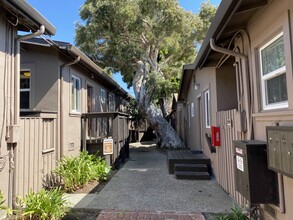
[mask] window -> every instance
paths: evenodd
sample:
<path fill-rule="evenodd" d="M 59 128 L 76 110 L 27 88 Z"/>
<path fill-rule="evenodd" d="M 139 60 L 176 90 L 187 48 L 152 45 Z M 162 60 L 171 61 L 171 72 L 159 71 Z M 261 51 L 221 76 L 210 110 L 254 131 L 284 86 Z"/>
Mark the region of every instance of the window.
<path fill-rule="evenodd" d="M 101 89 L 100 99 L 102 104 L 105 104 L 106 103 L 106 99 L 105 90 L 103 89 Z"/>
<path fill-rule="evenodd" d="M 115 106 L 114 95 L 113 94 L 109 94 L 109 110 L 110 112 L 114 112 L 115 110 Z"/>
<path fill-rule="evenodd" d="M 204 92 L 204 102 L 205 106 L 204 104 L 205 108 L 205 126 L 206 128 L 210 128 L 210 94 L 209 90 L 208 90 Z"/>
<path fill-rule="evenodd" d="M 191 103 L 191 117 L 194 117 L 194 103 Z"/>
<path fill-rule="evenodd" d="M 81 101 L 80 98 L 81 82 L 80 78 L 73 76 L 71 76 L 71 84 L 72 82 L 71 89 L 71 110 L 74 112 L 80 112 L 80 105 Z"/>
<path fill-rule="evenodd" d="M 187 105 L 188 111 L 188 126 L 190 129 L 191 125 L 191 105 L 189 104 Z"/>
<path fill-rule="evenodd" d="M 28 70 L 21 70 L 20 73 L 20 109 L 29 109 L 30 107 L 30 92 L 31 84 L 30 86 L 31 80 L 31 70 L 27 69 Z"/>
<path fill-rule="evenodd" d="M 285 58 L 284 47 L 284 42 L 283 33 L 280 33 L 270 41 L 260 48 L 259 52 L 260 62 L 261 80 L 262 96 L 263 110 L 270 109 L 274 109 L 288 107 L 288 97 L 287 92 L 286 73 Z"/>

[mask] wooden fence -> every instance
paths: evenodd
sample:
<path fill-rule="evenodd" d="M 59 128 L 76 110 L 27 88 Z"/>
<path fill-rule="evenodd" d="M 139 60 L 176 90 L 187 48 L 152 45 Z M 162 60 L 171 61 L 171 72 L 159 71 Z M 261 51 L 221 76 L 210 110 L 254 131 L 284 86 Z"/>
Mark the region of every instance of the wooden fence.
<path fill-rule="evenodd" d="M 58 153 L 57 120 L 57 113 L 52 113 L 41 116 L 35 116 L 37 117 L 28 116 L 20 118 L 20 142 L 16 149 L 15 162 L 15 191 L 16 195 L 24 196 L 26 194 L 31 190 L 37 192 L 44 186 L 48 186 L 52 180 L 51 172 L 56 166 L 56 162 L 58 157 Z"/>
<path fill-rule="evenodd" d="M 112 165 L 113 164 L 117 165 L 117 161 L 121 160 L 124 162 L 125 157 L 129 156 L 129 126 L 128 115 L 124 113 L 118 112 L 106 112 L 102 113 L 88 113 L 82 114 L 82 148 L 86 149 L 90 152 L 98 151 L 103 155 L 102 148 L 102 143 L 103 139 L 109 138 L 113 139 L 113 155 L 107 155 L 106 158 L 107 163 Z"/>
<path fill-rule="evenodd" d="M 217 112 L 217 124 L 220 128 L 221 132 L 221 147 L 217 147 L 217 179 L 218 183 L 222 186 L 224 190 L 232 196 L 238 204 L 244 207 L 247 202 L 245 198 L 241 194 L 235 190 L 234 165 L 234 157 L 233 144 L 233 140 L 239 140 L 240 137 L 238 136 L 237 131 L 235 125 L 235 118 L 237 110 L 233 109 L 234 110 L 223 111 Z"/>

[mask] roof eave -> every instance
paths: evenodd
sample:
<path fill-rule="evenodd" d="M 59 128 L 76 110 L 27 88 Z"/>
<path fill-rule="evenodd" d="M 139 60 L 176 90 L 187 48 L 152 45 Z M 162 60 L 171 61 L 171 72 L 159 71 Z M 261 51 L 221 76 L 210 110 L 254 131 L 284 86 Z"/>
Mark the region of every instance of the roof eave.
<path fill-rule="evenodd" d="M 42 25 L 46 26 L 45 27 L 45 34 L 50 35 L 55 35 L 56 33 L 56 28 L 44 17 L 34 8 L 28 3 L 26 1 L 22 0 L 4 0 L 4 4 L 5 2 L 13 6 L 18 10 L 22 12 L 25 16 L 31 20 L 39 27 Z"/>
<path fill-rule="evenodd" d="M 209 29 L 206 35 L 199 51 L 194 62 L 195 63 L 184 65 L 183 67 L 179 90 L 178 95 L 178 101 L 183 101 L 186 99 L 186 95 L 183 89 L 189 85 L 189 83 L 191 76 L 188 76 L 188 72 L 202 67 L 211 49 L 210 46 L 210 39 L 213 38 L 217 39 L 225 27 L 229 20 L 228 18 L 231 16 L 231 12 L 237 9 L 241 3 L 243 1 L 241 0 L 223 0 L 219 6 Z"/>
<path fill-rule="evenodd" d="M 129 94 L 114 80 L 106 74 L 104 72 L 101 68 L 97 65 L 87 56 L 77 48 L 74 46 L 70 44 L 69 44 L 66 49 L 77 56 L 79 56 L 81 60 L 87 64 L 92 70 L 94 70 L 97 75 L 102 78 L 115 87 L 116 87 L 123 96 L 128 97 Z"/>

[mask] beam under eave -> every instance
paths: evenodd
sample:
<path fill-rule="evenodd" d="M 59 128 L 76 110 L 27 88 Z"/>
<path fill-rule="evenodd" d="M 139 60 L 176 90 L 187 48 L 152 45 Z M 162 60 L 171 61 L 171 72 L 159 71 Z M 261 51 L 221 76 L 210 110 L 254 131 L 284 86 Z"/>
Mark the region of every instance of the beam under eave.
<path fill-rule="evenodd" d="M 265 0 L 263 1 L 261 1 L 246 5 L 240 7 L 235 14 L 236 16 L 241 14 L 243 13 L 247 13 L 247 12 L 255 10 L 260 8 L 266 5 L 267 5 L 268 2 Z"/>
<path fill-rule="evenodd" d="M 247 28 L 247 25 L 245 24 L 241 24 L 239 25 L 239 24 L 237 25 L 228 27 L 225 29 L 224 30 L 222 35 L 230 35 L 237 32 L 237 31 L 242 30 Z"/>

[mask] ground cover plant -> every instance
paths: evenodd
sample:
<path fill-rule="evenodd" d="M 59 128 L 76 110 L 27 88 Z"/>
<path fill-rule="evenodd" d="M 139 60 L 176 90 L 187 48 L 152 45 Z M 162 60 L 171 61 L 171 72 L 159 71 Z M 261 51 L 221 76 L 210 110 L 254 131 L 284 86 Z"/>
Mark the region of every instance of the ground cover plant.
<path fill-rule="evenodd" d="M 17 216 L 21 216 L 23 220 L 24 219 L 31 219 L 52 220 L 61 219 L 66 213 L 68 205 L 63 195 L 63 191 L 59 187 L 48 191 L 43 189 L 39 193 L 34 192 L 30 192 L 23 198 L 19 196 L 19 205 L 20 209 L 16 211 Z"/>
<path fill-rule="evenodd" d="M 243 214 L 241 209 L 240 209 L 236 207 L 235 207 L 231 209 L 232 211 L 232 213 L 230 214 L 220 215 L 216 218 L 219 220 L 246 220 L 249 218 Z"/>
<path fill-rule="evenodd" d="M 1 191 L 0 192 L 0 210 L 3 210 L 4 209 L 4 205 L 3 205 L 5 201 L 4 197 Z"/>
<path fill-rule="evenodd" d="M 59 162 L 59 166 L 54 172 L 60 176 L 63 181 L 64 185 L 64 190 L 67 192 L 72 192 L 76 190 L 85 186 L 89 182 L 94 180 L 103 181 L 107 179 L 107 176 L 110 171 L 111 167 L 106 165 L 105 160 L 100 157 L 98 157 L 91 155 L 86 152 L 82 152 L 76 157 L 63 157 Z"/>
<path fill-rule="evenodd" d="M 11 215 L 12 213 L 12 211 L 8 206 L 4 205 L 5 201 L 4 195 L 3 195 L 1 191 L 0 192 L 0 210 L 1 210 L 5 211 L 7 215 Z"/>

